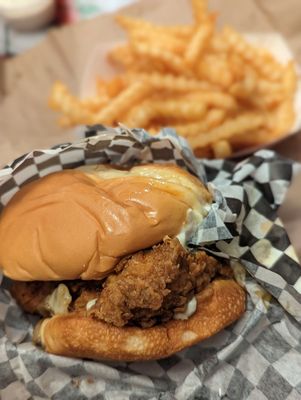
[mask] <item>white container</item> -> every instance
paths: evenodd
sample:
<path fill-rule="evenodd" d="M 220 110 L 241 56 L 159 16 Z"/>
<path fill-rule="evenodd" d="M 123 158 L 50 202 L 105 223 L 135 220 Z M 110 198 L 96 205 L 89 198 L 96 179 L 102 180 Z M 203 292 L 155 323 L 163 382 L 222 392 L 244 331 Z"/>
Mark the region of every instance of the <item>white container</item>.
<path fill-rule="evenodd" d="M 18 30 L 26 31 L 30 31 L 39 29 L 45 26 L 51 22 L 54 18 L 55 14 L 55 0 L 0 0 L 0 15 L 6 20 L 9 25 Z"/>

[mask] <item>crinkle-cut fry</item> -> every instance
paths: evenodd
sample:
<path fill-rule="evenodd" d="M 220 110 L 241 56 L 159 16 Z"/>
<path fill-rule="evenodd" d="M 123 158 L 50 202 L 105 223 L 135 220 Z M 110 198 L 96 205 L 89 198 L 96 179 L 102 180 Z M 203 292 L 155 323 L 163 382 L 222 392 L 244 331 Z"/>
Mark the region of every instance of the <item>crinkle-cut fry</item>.
<path fill-rule="evenodd" d="M 144 31 L 150 33 L 148 34 L 152 34 L 154 33 L 158 35 L 167 35 L 167 34 L 175 38 L 181 39 L 186 41 L 189 40 L 194 31 L 194 27 L 189 25 L 165 25 L 165 26 L 149 24 L 151 25 L 144 27 Z"/>
<path fill-rule="evenodd" d="M 247 64 L 250 69 L 250 63 L 246 63 L 246 61 L 236 52 L 232 52 L 232 51 L 227 54 L 227 58 L 229 65 L 231 69 L 231 73 L 233 78 L 233 83 L 237 81 L 242 81 L 245 77 L 245 69 Z"/>
<path fill-rule="evenodd" d="M 138 58 L 133 65 L 128 68 L 127 70 L 131 73 L 145 73 L 149 74 L 155 71 L 159 73 L 166 73 L 167 69 L 164 63 L 163 63 L 159 60 L 152 59 L 151 62 L 149 58 L 144 57 L 146 58 Z"/>
<path fill-rule="evenodd" d="M 257 91 L 261 94 L 265 94 L 282 93 L 284 97 L 285 94 L 285 90 L 284 87 L 283 82 L 273 82 L 263 79 L 257 79 L 256 86 Z"/>
<path fill-rule="evenodd" d="M 237 51 L 244 59 L 253 64 L 260 74 L 266 78 L 270 80 L 280 80 L 282 76 L 283 72 L 283 67 L 273 58 L 271 54 L 264 50 L 253 46 L 246 41 L 240 34 L 230 27 L 228 26 L 223 29 L 223 36 L 225 40 L 233 50 Z"/>
<path fill-rule="evenodd" d="M 195 101 L 198 101 L 207 105 L 228 110 L 234 110 L 238 108 L 238 104 L 235 98 L 230 94 L 229 94 L 222 92 L 207 91 L 197 92 L 198 91 L 187 94 L 185 97 L 188 99 L 195 99 Z"/>
<path fill-rule="evenodd" d="M 96 79 L 96 91 L 98 96 L 101 97 L 107 97 L 108 99 L 107 88 L 107 84 L 106 80 L 103 79 L 99 77 L 97 78 Z"/>
<path fill-rule="evenodd" d="M 141 73 L 148 74 L 152 73 L 155 71 L 162 73 L 166 73 L 166 68 L 164 64 L 158 60 L 151 60 L 151 61 L 145 57 L 145 58 L 140 57 L 142 58 L 137 57 L 133 63 L 126 66 L 125 67 L 124 65 L 126 82 L 129 82 L 128 75 L 133 75 Z"/>
<path fill-rule="evenodd" d="M 114 97 L 118 94 L 124 89 L 125 85 L 125 80 L 123 76 L 117 75 L 116 76 L 110 79 L 111 80 L 106 80 L 99 78 L 97 78 L 96 83 L 97 94 L 97 98 L 93 99 L 92 100 L 91 98 L 92 104 L 94 99 L 94 103 L 100 102 L 102 103 L 109 100 L 110 98 Z M 88 99 L 88 103 L 89 101 L 91 99 Z"/>
<path fill-rule="evenodd" d="M 167 101 L 146 100 L 132 109 L 122 122 L 130 127 L 146 127 L 152 119 L 162 118 L 171 120 L 174 119 L 193 120 L 202 118 L 206 111 L 206 107 L 202 104 L 193 102 L 189 102 L 181 100 L 165 100 Z"/>
<path fill-rule="evenodd" d="M 181 58 L 175 54 L 161 49 L 152 47 L 145 43 L 133 43 L 133 49 L 134 53 L 138 56 L 144 57 L 147 59 L 161 62 L 163 64 L 167 67 L 173 72 L 177 74 L 182 74 L 187 76 L 191 76 L 193 74 L 187 68 L 185 64 Z"/>
<path fill-rule="evenodd" d="M 292 131 L 296 116 L 295 113 L 294 104 L 293 99 L 288 99 L 281 103 L 277 108 L 272 115 L 270 119 L 270 123 L 272 126 L 275 136 L 281 136 Z"/>
<path fill-rule="evenodd" d="M 180 99 L 178 100 L 154 101 L 152 105 L 155 111 L 155 115 L 161 117 L 175 119 L 193 120 L 203 117 L 206 111 L 206 107 L 204 104 L 197 102 Z"/>
<path fill-rule="evenodd" d="M 132 108 L 123 120 L 122 122 L 127 126 L 131 128 L 138 128 L 146 127 L 149 123 L 156 115 L 156 110 L 153 106 L 150 100 L 146 100 Z"/>
<path fill-rule="evenodd" d="M 104 95 L 102 96 L 96 96 L 87 98 L 80 100 L 80 105 L 91 112 L 96 112 L 100 111 L 101 108 L 107 105 L 109 101 L 109 97 Z"/>
<path fill-rule="evenodd" d="M 199 62 L 197 68 L 197 72 L 199 79 L 206 80 L 216 85 L 218 85 L 225 89 L 229 87 L 233 83 L 234 77 L 228 60 L 219 56 L 211 54 L 205 54 L 203 58 L 201 58 Z"/>
<path fill-rule="evenodd" d="M 297 74 L 295 63 L 291 60 L 287 65 L 284 70 L 283 79 L 283 84 L 285 93 L 289 96 L 293 96 L 294 95 L 297 88 L 298 77 Z"/>
<path fill-rule="evenodd" d="M 119 94 L 125 87 L 125 81 L 123 77 L 119 75 L 116 76 L 106 82 L 106 87 L 107 93 L 110 98 L 112 98 Z"/>
<path fill-rule="evenodd" d="M 145 20 L 138 18 L 120 15 L 116 15 L 115 19 L 120 26 L 127 31 L 130 32 L 134 30 L 138 30 L 152 32 L 161 33 L 166 34 L 167 32 L 177 37 L 184 38 L 189 38 L 193 31 L 193 27 L 189 25 L 177 25 L 165 26 L 157 25 Z"/>
<path fill-rule="evenodd" d="M 226 114 L 225 110 L 217 109 L 213 109 L 208 111 L 206 115 L 201 121 L 197 122 L 182 124 L 173 124 L 174 129 L 180 134 L 186 137 L 192 137 L 197 135 L 203 132 L 205 132 L 221 124 L 226 118 Z"/>
<path fill-rule="evenodd" d="M 91 124 L 93 116 L 92 117 L 92 112 L 84 108 L 76 98 L 70 94 L 69 90 L 60 82 L 56 82 L 53 87 L 50 96 L 49 101 L 49 105 L 53 110 L 62 112 L 66 117 L 65 121 L 69 119 L 70 125 L 83 124 Z"/>
<path fill-rule="evenodd" d="M 250 147 L 257 146 L 263 144 L 267 142 L 267 138 L 269 138 L 273 139 L 274 135 L 272 131 L 265 127 L 264 127 L 251 131 L 241 133 L 243 134 L 238 134 L 234 136 L 229 139 L 234 150 L 238 149 L 239 150 Z"/>
<path fill-rule="evenodd" d="M 193 13 L 194 20 L 196 24 L 198 24 L 204 20 L 207 17 L 208 13 L 208 1 L 206 0 L 191 0 L 191 2 Z"/>
<path fill-rule="evenodd" d="M 153 26 L 153 24 L 149 22 L 139 18 L 132 17 L 121 15 L 117 15 L 115 18 L 116 22 L 124 29 L 128 31 L 135 29 L 143 30 L 154 27 Z"/>
<path fill-rule="evenodd" d="M 94 115 L 94 123 L 101 123 L 111 125 L 119 118 L 135 105 L 139 102 L 143 100 L 150 92 L 150 87 L 144 82 L 140 81 L 134 83 L 126 88 L 105 107 L 98 113 Z"/>
<path fill-rule="evenodd" d="M 151 31 L 147 31 L 133 30 L 130 35 L 130 39 L 132 43 L 136 43 L 145 42 L 152 46 L 161 48 L 176 54 L 181 55 L 184 51 L 186 47 L 186 40 L 176 37 L 168 33 L 161 33 Z"/>
<path fill-rule="evenodd" d="M 221 140 L 230 140 L 233 136 L 259 128 L 263 126 L 265 122 L 264 116 L 259 114 L 253 113 L 246 113 L 237 117 L 227 120 L 222 124 L 215 128 L 197 136 L 189 138 L 189 141 L 192 147 L 205 147 L 214 143 Z"/>
<path fill-rule="evenodd" d="M 233 151 L 231 145 L 228 140 L 221 140 L 212 144 L 212 149 L 214 156 L 214 158 L 218 158 L 222 159 L 230 157 Z"/>
<path fill-rule="evenodd" d="M 249 98 L 249 102 L 255 107 L 256 107 L 261 110 L 270 110 L 274 108 L 278 105 L 284 100 L 284 96 L 283 92 L 276 92 L 272 93 L 262 94 L 258 93 L 254 95 Z"/>
<path fill-rule="evenodd" d="M 160 32 L 166 31 L 175 36 L 181 38 L 186 39 L 190 38 L 193 32 L 193 27 L 189 25 L 177 25 L 171 26 L 173 25 L 169 26 L 159 26 L 155 27 L 156 31 L 157 29 L 159 33 Z"/>
<path fill-rule="evenodd" d="M 272 55 L 262 48 L 257 47 L 248 42 L 242 35 L 233 28 L 227 25 L 223 29 L 221 33 L 222 38 L 228 45 L 230 50 L 235 50 L 238 54 L 244 58 L 251 59 L 255 56 L 260 58 L 259 62 L 265 57 L 267 61 L 271 61 L 278 65 Z"/>
<path fill-rule="evenodd" d="M 227 53 L 228 51 L 229 46 L 228 45 L 220 34 L 215 32 L 213 36 L 211 38 L 209 45 L 209 49 L 214 53 Z"/>
<path fill-rule="evenodd" d="M 250 95 L 251 96 L 253 95 L 256 90 L 258 85 L 258 81 L 257 76 L 253 69 L 246 65 L 245 69 L 245 73 L 243 79 L 234 83 L 229 89 L 229 93 L 237 98 L 242 99 L 248 99 Z"/>
<path fill-rule="evenodd" d="M 124 44 L 126 45 L 120 45 L 113 48 L 108 52 L 107 57 L 109 61 L 115 64 L 126 68 L 133 64 L 135 60 L 134 54 L 133 54 L 131 46 L 128 44 Z"/>
<path fill-rule="evenodd" d="M 196 31 L 192 37 L 186 49 L 184 56 L 185 63 L 192 68 L 201 57 L 203 52 L 208 44 L 213 33 L 213 22 L 210 18 L 207 21 L 199 25 Z"/>
<path fill-rule="evenodd" d="M 127 81 L 131 82 L 139 80 L 143 80 L 153 87 L 157 89 L 170 90 L 170 91 L 183 93 L 191 91 L 202 90 L 208 91 L 209 90 L 216 90 L 215 86 L 207 82 L 181 76 L 175 76 L 171 74 L 165 74 L 154 72 L 149 74 L 143 73 L 127 73 Z"/>
<path fill-rule="evenodd" d="M 73 101 L 73 97 L 65 85 L 58 81 L 56 82 L 55 82 L 51 90 L 51 92 L 48 101 L 50 108 L 56 111 L 61 111 L 62 109 L 62 105 L 63 101 L 67 98 L 71 101 L 71 98 Z"/>

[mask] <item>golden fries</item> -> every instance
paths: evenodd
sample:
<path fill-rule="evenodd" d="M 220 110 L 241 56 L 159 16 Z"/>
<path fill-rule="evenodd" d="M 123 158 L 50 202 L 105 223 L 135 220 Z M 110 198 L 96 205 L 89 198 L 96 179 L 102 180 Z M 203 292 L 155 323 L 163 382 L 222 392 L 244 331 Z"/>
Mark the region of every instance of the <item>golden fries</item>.
<path fill-rule="evenodd" d="M 240 34 L 233 29 L 228 26 L 224 27 L 223 36 L 225 40 L 231 48 L 235 51 L 243 58 L 247 61 L 254 65 L 254 66 L 262 76 L 268 79 L 272 80 L 276 80 L 280 79 L 283 72 L 282 66 L 266 51 L 260 48 L 256 48 L 248 43 Z"/>
<path fill-rule="evenodd" d="M 213 129 L 206 132 L 200 132 L 200 134 L 197 138 L 196 136 L 190 139 L 190 143 L 191 143 L 193 147 L 205 147 L 221 140 L 225 140 L 244 132 L 249 132 L 258 128 L 264 125 L 264 116 L 248 113 L 247 113 L 235 118 L 226 121 L 219 126 Z"/>
<path fill-rule="evenodd" d="M 216 55 L 214 56 L 210 54 L 202 57 L 197 68 L 197 73 L 200 79 L 204 79 L 207 80 L 213 84 L 220 86 L 222 88 L 228 88 L 233 81 L 233 74 L 230 68 L 228 60 Z"/>
<path fill-rule="evenodd" d="M 178 133 L 189 138 L 198 135 L 211 129 L 221 124 L 225 120 L 226 116 L 226 112 L 223 110 L 215 109 L 211 109 L 207 114 L 201 121 L 179 125 L 172 125 Z"/>
<path fill-rule="evenodd" d="M 232 110 L 237 109 L 238 105 L 236 99 L 234 98 L 230 95 L 222 92 L 214 91 L 203 91 L 201 92 L 195 92 L 188 95 L 187 94 L 187 98 L 193 99 L 196 101 L 200 102 L 209 106 L 218 107 L 223 109 Z"/>
<path fill-rule="evenodd" d="M 157 25 L 139 18 L 120 16 L 116 18 L 117 23 L 125 30 L 128 36 L 127 43 L 117 46 L 109 51 L 108 60 L 122 72 L 111 79 L 98 79 L 96 83 L 96 96 L 84 99 L 79 99 L 72 95 L 62 83 L 55 83 L 49 101 L 50 107 L 62 114 L 58 124 L 64 127 L 69 127 L 79 124 L 101 123 L 115 126 L 120 122 L 130 127 L 145 128 L 153 135 L 165 126 L 173 127 L 177 132 L 187 138 L 197 156 L 221 158 L 230 157 L 233 152 L 274 140 L 290 131 L 295 121 L 294 101 L 298 79 L 294 62 L 282 65 L 267 51 L 252 45 L 231 27 L 226 27 L 219 33 L 215 28 L 216 14 L 208 12 L 207 0 L 191 0 L 194 21 L 190 25 L 168 26 Z"/>
<path fill-rule="evenodd" d="M 62 127 L 69 127 L 80 124 L 89 124 L 93 123 L 93 113 L 90 109 L 86 109 L 81 103 L 80 101 L 70 94 L 67 88 L 60 82 L 56 82 L 53 87 L 49 100 L 49 106 L 53 109 L 62 111 L 64 115 L 62 116 L 65 118 L 61 118 L 59 122 Z"/>
<path fill-rule="evenodd" d="M 143 80 L 155 89 L 161 89 L 172 92 L 177 93 L 184 93 L 198 91 L 202 90 L 207 91 L 212 90 L 212 91 L 217 89 L 216 87 L 208 82 L 202 81 L 195 79 L 188 78 L 180 76 L 175 76 L 171 74 L 165 73 L 151 72 L 153 73 L 131 73 L 127 74 L 127 78 L 129 82 L 133 82 L 139 80 Z"/>
<path fill-rule="evenodd" d="M 181 100 L 180 101 L 174 100 L 168 100 L 166 101 L 158 101 L 154 102 L 154 107 L 156 111 L 156 115 L 160 117 L 168 118 L 173 119 L 193 120 L 202 118 L 206 112 L 206 108 L 205 104 L 201 103 L 197 103 L 193 101 L 189 101 Z"/>
<path fill-rule="evenodd" d="M 147 100 L 133 108 L 131 110 L 125 118 L 124 123 L 130 127 L 145 126 L 154 118 L 166 121 L 173 120 L 183 120 L 190 121 L 197 120 L 203 117 L 206 111 L 206 106 L 201 103 L 197 103 L 193 101 L 177 100 L 170 99 L 165 101 L 159 100 L 151 101 Z"/>
<path fill-rule="evenodd" d="M 162 33 L 165 35 L 167 34 L 167 31 L 162 27 L 152 24 L 153 23 L 138 18 L 125 16 L 121 15 L 117 15 L 116 18 L 117 23 L 126 31 L 129 36 L 132 36 L 136 34 L 134 33 L 140 33 L 138 34 L 145 36 L 143 37 L 147 37 L 152 34 L 156 34 L 158 35 Z"/>
<path fill-rule="evenodd" d="M 163 34 L 170 33 L 176 37 L 183 38 L 189 38 L 193 31 L 193 27 L 188 25 L 188 26 L 183 25 L 175 26 L 161 26 L 155 25 L 147 21 L 138 18 L 130 17 L 120 15 L 116 17 L 116 20 L 120 26 L 128 32 L 131 32 L 135 30 L 154 32 L 158 34 L 163 33 Z"/>
<path fill-rule="evenodd" d="M 98 114 L 94 115 L 94 123 L 99 123 L 99 122 L 110 125 L 115 123 L 116 119 L 120 119 L 125 112 L 132 106 L 145 98 L 151 89 L 143 82 L 136 82 L 129 86 L 109 103 L 108 105 L 101 110 Z"/>
<path fill-rule="evenodd" d="M 132 108 L 124 119 L 124 124 L 130 127 L 134 128 L 140 126 L 147 126 L 148 124 L 154 116 L 156 110 L 148 100 L 147 100 L 139 104 Z"/>
<path fill-rule="evenodd" d="M 181 74 L 191 76 L 190 70 L 187 70 L 186 66 L 182 58 L 173 53 L 158 47 L 157 48 L 153 47 L 147 43 L 133 43 L 133 50 L 136 55 L 150 61 L 157 61 L 163 65 L 172 72 L 176 74 Z"/>
<path fill-rule="evenodd" d="M 108 57 L 109 61 L 110 61 L 118 66 L 123 66 L 121 67 L 127 68 L 134 64 L 135 60 L 135 58 L 130 45 L 121 45 L 123 46 L 118 46 L 113 49 L 108 53 Z"/>
<path fill-rule="evenodd" d="M 131 39 L 131 43 L 134 45 L 138 43 L 144 42 L 148 43 L 149 46 L 158 47 L 177 54 L 182 54 L 185 49 L 186 45 L 185 40 L 174 36 L 168 33 L 161 33 L 146 30 L 144 31 L 134 30 L 130 35 Z"/>

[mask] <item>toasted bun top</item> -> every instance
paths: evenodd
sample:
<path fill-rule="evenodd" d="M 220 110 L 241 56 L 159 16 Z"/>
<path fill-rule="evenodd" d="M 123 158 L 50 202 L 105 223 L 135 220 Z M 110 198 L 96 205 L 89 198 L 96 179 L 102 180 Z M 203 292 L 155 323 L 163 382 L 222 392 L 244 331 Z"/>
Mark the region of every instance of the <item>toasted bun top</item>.
<path fill-rule="evenodd" d="M 159 242 L 167 235 L 172 237 L 178 235 L 185 226 L 187 212 L 192 209 L 200 218 L 207 213 L 208 205 L 211 201 L 211 196 L 199 180 L 183 170 L 174 166 L 157 164 L 132 167 L 130 170 L 121 170 L 104 165 L 86 167 L 54 173 L 26 185 L 17 193 L 5 208 L 0 217 L 0 265 L 5 275 L 13 279 L 26 281 L 41 280 L 100 279 L 110 272 L 121 257 L 139 250 L 150 247 Z"/>

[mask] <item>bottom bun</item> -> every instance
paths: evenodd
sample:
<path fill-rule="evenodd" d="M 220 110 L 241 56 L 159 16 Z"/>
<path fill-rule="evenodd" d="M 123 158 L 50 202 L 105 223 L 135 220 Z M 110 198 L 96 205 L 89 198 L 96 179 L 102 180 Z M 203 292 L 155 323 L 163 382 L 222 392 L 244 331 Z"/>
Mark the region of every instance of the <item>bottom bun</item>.
<path fill-rule="evenodd" d="M 195 344 L 213 335 L 239 318 L 245 310 L 245 291 L 233 280 L 215 280 L 197 295 L 197 310 L 188 320 L 174 320 L 149 328 L 129 327 L 119 328 L 97 320 L 74 313 L 54 317 L 42 320 L 36 327 L 34 333 L 34 341 L 42 345 L 47 352 L 65 356 L 107 360 L 122 360 L 126 361 L 160 359 L 171 355 L 185 348 Z"/>

